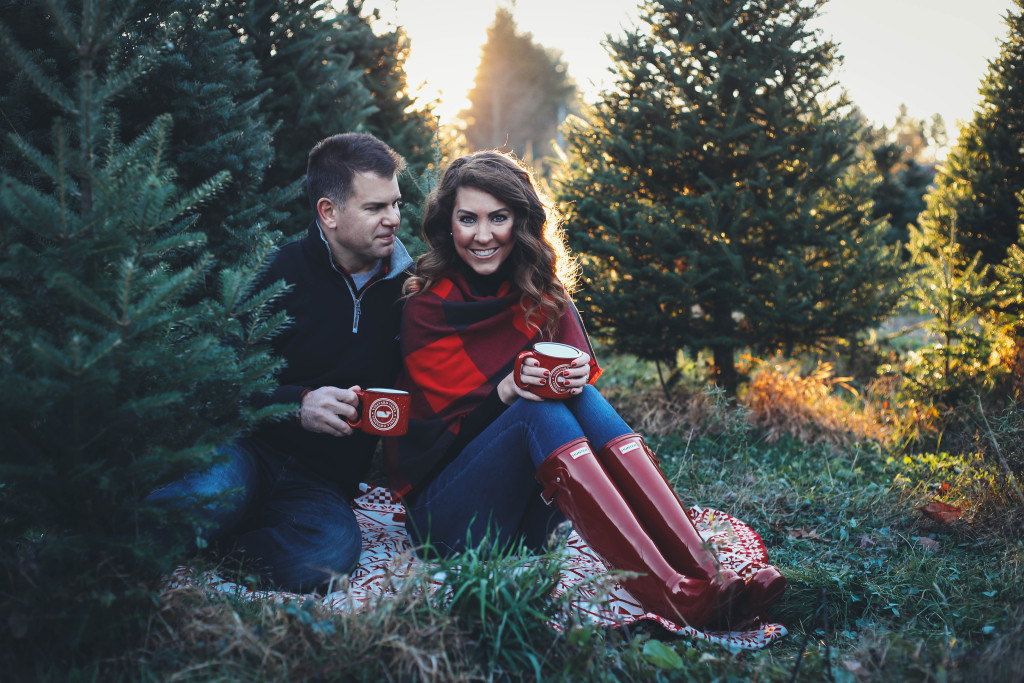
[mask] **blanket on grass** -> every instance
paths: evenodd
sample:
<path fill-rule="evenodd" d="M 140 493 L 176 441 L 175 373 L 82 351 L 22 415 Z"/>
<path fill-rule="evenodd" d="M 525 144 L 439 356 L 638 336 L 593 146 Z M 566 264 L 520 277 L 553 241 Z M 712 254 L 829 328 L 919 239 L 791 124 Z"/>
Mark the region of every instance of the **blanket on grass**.
<path fill-rule="evenodd" d="M 249 599 L 273 600 L 281 602 L 315 600 L 331 611 L 357 611 L 368 602 L 391 592 L 394 581 L 419 571 L 422 562 L 416 558 L 404 526 L 405 510 L 386 488 L 362 485 L 362 494 L 355 500 L 356 514 L 363 536 L 363 551 L 357 567 L 339 589 L 324 595 L 303 595 L 253 590 L 223 579 L 208 571 L 200 575 L 188 567 L 180 567 L 169 577 L 172 586 L 201 583 L 213 590 Z M 568 538 L 563 570 L 555 594 L 560 596 L 572 590 L 572 606 L 578 617 L 606 627 L 623 627 L 645 619 L 656 622 L 669 632 L 722 645 L 732 650 L 763 648 L 787 634 L 785 626 L 775 623 L 759 623 L 753 630 L 742 632 L 704 632 L 688 626 L 680 626 L 654 614 L 646 613 L 630 595 L 617 585 L 608 593 L 591 589 L 608 572 L 604 565 L 574 531 Z M 745 577 L 767 564 L 767 553 L 760 536 L 743 522 L 725 513 L 693 506 L 690 511 L 700 533 L 716 551 L 723 565 Z"/>

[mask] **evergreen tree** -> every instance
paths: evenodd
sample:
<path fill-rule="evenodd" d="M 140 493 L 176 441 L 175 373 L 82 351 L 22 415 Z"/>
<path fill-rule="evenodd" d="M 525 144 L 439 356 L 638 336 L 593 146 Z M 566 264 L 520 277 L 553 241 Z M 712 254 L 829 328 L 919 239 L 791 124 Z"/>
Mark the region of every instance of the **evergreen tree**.
<path fill-rule="evenodd" d="M 741 347 L 770 352 L 849 335 L 883 318 L 895 303 L 899 258 L 881 242 L 884 223 L 869 217 L 870 185 L 864 173 L 855 171 L 860 130 L 844 97 L 829 103 L 830 73 L 837 61 L 835 45 L 821 41 L 807 26 L 825 0 L 658 0 L 644 4 L 643 26 L 610 45 L 618 80 L 584 121 L 576 121 L 567 131 L 569 158 L 558 192 L 571 241 L 583 264 L 583 313 L 623 351 L 672 365 L 679 349 L 712 349 L 717 382 L 734 391 L 738 382 L 733 353 Z"/>
<path fill-rule="evenodd" d="M 917 227 L 920 214 L 927 207 L 924 197 L 935 175 L 934 165 L 925 165 L 912 158 L 908 159 L 896 143 L 886 143 L 872 150 L 872 160 L 881 179 L 872 192 L 873 201 L 872 216 L 877 219 L 884 219 L 890 224 L 883 241 L 890 245 L 898 243 L 906 246 L 909 241 L 909 227 Z"/>
<path fill-rule="evenodd" d="M 216 199 L 197 208 L 195 229 L 207 236 L 207 247 L 220 263 L 228 265 L 254 257 L 269 243 L 280 240 L 275 228 L 283 217 L 279 207 L 302 189 L 296 184 L 285 191 L 263 186 L 263 174 L 273 159 L 272 132 L 259 108 L 261 97 L 255 90 L 258 67 L 231 33 L 213 26 L 201 0 L 139 0 L 132 4 L 131 18 L 103 58 L 133 77 L 127 78 L 115 101 L 124 137 L 138 137 L 158 115 L 169 112 L 176 123 L 167 142 L 166 158 L 178 171 L 178 187 L 194 187 L 224 169 L 231 174 Z M 0 67 L 0 80 L 5 86 L 3 128 L 28 143 L 49 152 L 51 124 L 60 112 L 12 61 Z M 53 78 L 66 79 L 76 65 L 64 57 L 46 3 L 38 0 L 8 0 L 4 17 L 10 17 L 20 43 Z M 6 167 L 21 178 L 34 172 L 24 159 L 5 150 Z"/>
<path fill-rule="evenodd" d="M 125 629 L 137 630 L 139 610 L 152 606 L 156 578 L 181 556 L 156 549 L 138 530 L 148 520 L 173 521 L 180 512 L 145 505 L 144 498 L 151 489 L 193 469 L 209 467 L 215 449 L 240 435 L 259 419 L 281 414 L 280 406 L 256 412 L 245 407 L 249 394 L 269 389 L 277 364 L 263 344 L 283 318 L 263 316 L 264 304 L 278 289 L 253 293 L 249 269 L 215 269 L 203 235 L 194 230 L 194 212 L 229 181 L 225 171 L 184 192 L 168 159 L 171 117 L 163 114 L 127 144 L 121 139 L 115 99 L 145 70 L 162 44 L 140 45 L 126 71 L 122 43 L 138 26 L 133 2 L 84 2 L 77 8 L 49 2 L 45 20 L 15 27 L 0 23 L 0 47 L 10 70 L 24 74 L 17 87 L 36 89 L 52 116 L 50 138 L 7 135 L 11 163 L 0 175 L 0 501 L 0 589 L 5 643 L 20 638 L 33 647 L 4 647 L 0 667 L 7 673 L 20 658 L 34 668 L 70 660 L 89 661 L 106 645 L 123 642 Z M 205 280 L 216 282 L 215 295 L 201 295 Z"/>
<path fill-rule="evenodd" d="M 916 351 L 902 370 L 909 383 L 905 390 L 914 398 L 945 409 L 970 404 L 979 392 L 991 388 L 1000 371 L 992 362 L 998 335 L 990 317 L 983 314 L 994 305 L 998 294 L 995 285 L 987 281 L 989 266 L 982 264 L 978 253 L 963 266 L 965 259 L 955 238 L 948 240 L 937 254 L 921 249 L 922 232 L 912 228 L 911 250 L 918 255 L 917 271 L 909 293 L 911 299 L 927 317 L 925 327 L 934 341 Z"/>
<path fill-rule="evenodd" d="M 926 207 L 924 198 L 935 176 L 934 150 L 946 144 L 945 125 L 940 115 L 934 115 L 930 123 L 910 116 L 906 106 L 902 105 L 892 126 L 882 126 L 873 130 L 869 138 L 869 154 L 880 177 L 872 193 L 874 203 L 872 217 L 887 220 L 890 225 L 885 237 L 886 244 L 902 244 L 904 257 L 908 256 L 909 228 L 918 226 L 919 216 Z"/>
<path fill-rule="evenodd" d="M 938 177 L 932 200 L 922 219 L 925 236 L 921 246 L 933 253 L 941 251 L 952 233 L 959 240 L 962 267 L 980 251 L 982 264 L 992 266 L 1002 263 L 1009 249 L 1020 237 L 1020 203 L 1018 195 L 1024 188 L 1024 123 L 1024 90 L 1021 86 L 1024 81 L 1024 0 L 1014 0 L 1015 11 L 1008 12 L 1005 20 L 1009 30 L 998 57 L 991 63 L 980 88 L 982 101 L 971 122 L 964 126 Z"/>
<path fill-rule="evenodd" d="M 1009 369 L 1011 384 L 997 383 L 995 399 L 1020 391 L 1024 368 L 1024 304 L 1018 294 L 1024 201 L 1024 119 L 1018 114 L 1024 106 L 1024 95 L 1021 91 L 1024 71 L 1024 0 L 1014 0 L 1015 9 L 1004 17 L 1009 30 L 998 57 L 991 64 L 979 90 L 983 99 L 971 122 L 964 127 L 937 176 L 935 187 L 926 198 L 927 207 L 921 218 L 921 236 L 912 243 L 915 260 L 925 263 L 943 254 L 951 254 L 953 278 L 970 279 L 974 270 L 980 270 L 995 292 L 976 306 L 972 322 L 985 336 L 985 344 L 974 349 L 974 365 L 996 376 Z M 929 288 L 943 290 L 944 280 L 927 271 L 920 278 Z M 972 385 L 975 391 L 990 386 L 991 378 L 981 378 Z M 961 356 L 971 352 L 971 346 L 961 348 Z M 1000 364 L 994 366 L 991 358 L 999 358 Z"/>
<path fill-rule="evenodd" d="M 305 193 L 299 182 L 276 186 L 263 178 L 274 159 L 273 130 L 262 107 L 270 92 L 256 88 L 261 69 L 232 32 L 216 24 L 207 0 L 139 0 L 135 15 L 140 18 L 123 37 L 132 53 L 163 38 L 147 69 L 118 102 L 126 135 L 136 135 L 158 115 L 169 112 L 175 122 L 168 144 L 168 158 L 178 171 L 180 187 L 192 187 L 219 171 L 226 170 L 231 176 L 216 198 L 199 209 L 195 229 L 207 236 L 207 247 L 221 263 L 230 264 L 258 254 L 265 244 L 281 242 L 281 229 L 294 229 L 287 226 L 286 203 Z"/>
<path fill-rule="evenodd" d="M 1001 385 L 998 393 L 1009 398 L 1019 404 L 1024 396 L 1024 328 L 1024 238 L 1011 247 L 1004 261 L 996 267 L 997 274 L 996 279 L 995 305 L 988 311 L 992 319 L 992 324 L 999 333 L 998 339 L 1003 345 L 998 349 L 1002 367 L 1008 371 L 1008 381 Z M 1017 195 L 1022 207 L 1021 221 L 1024 226 L 1024 190 Z"/>
<path fill-rule="evenodd" d="M 367 17 L 362 16 L 362 0 L 348 0 L 342 12 L 335 12 L 326 0 L 221 0 L 209 9 L 214 25 L 227 27 L 233 32 L 258 65 L 260 73 L 256 92 L 265 94 L 260 109 L 275 128 L 275 159 L 264 180 L 268 187 L 282 187 L 303 180 L 308 152 L 318 140 L 339 132 L 367 132 L 378 136 L 406 157 L 411 173 L 420 174 L 433 160 L 433 143 L 437 129 L 430 111 L 416 110 L 407 88 L 403 66 L 409 50 L 404 34 L 397 30 L 375 36 Z M 290 205 L 292 231 L 304 228 L 311 211 L 304 196 Z M 418 201 L 415 185 L 402 180 L 407 200 Z"/>
<path fill-rule="evenodd" d="M 576 89 L 559 54 L 534 42 L 531 35 L 519 33 L 512 14 L 508 9 L 499 8 L 488 31 L 474 85 L 467 96 L 472 106 L 460 114 L 466 122 L 465 134 L 470 150 L 506 148 L 538 168 L 543 173 L 545 169 L 544 159 L 548 156 L 556 139 L 558 127 L 568 113 L 576 110 Z"/>

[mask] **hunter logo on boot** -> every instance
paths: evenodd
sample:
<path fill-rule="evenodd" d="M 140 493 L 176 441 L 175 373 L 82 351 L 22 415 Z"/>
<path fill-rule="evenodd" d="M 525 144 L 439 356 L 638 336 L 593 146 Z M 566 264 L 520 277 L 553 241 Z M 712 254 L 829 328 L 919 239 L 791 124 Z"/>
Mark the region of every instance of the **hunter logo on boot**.
<path fill-rule="evenodd" d="M 570 455 L 574 460 L 579 458 L 590 453 L 590 449 L 586 446 L 582 446 L 582 447 L 571 452 L 570 451 Z"/>
<path fill-rule="evenodd" d="M 635 442 L 624 445 L 624 446 L 619 449 L 620 454 L 624 455 L 627 453 L 640 448 L 639 444 Z"/>

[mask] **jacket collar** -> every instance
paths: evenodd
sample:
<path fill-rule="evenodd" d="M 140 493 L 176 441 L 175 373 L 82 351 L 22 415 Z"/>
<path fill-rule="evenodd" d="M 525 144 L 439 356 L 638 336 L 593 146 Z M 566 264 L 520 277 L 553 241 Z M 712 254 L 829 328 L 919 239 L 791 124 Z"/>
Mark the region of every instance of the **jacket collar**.
<path fill-rule="evenodd" d="M 381 279 L 385 280 L 396 278 L 413 266 L 414 262 L 403 243 L 396 235 L 394 248 L 388 264 L 387 273 Z M 327 265 L 334 271 L 342 273 L 335 265 L 329 245 L 318 222 L 314 220 L 308 228 L 308 239 L 319 242 L 323 247 L 323 252 Z"/>

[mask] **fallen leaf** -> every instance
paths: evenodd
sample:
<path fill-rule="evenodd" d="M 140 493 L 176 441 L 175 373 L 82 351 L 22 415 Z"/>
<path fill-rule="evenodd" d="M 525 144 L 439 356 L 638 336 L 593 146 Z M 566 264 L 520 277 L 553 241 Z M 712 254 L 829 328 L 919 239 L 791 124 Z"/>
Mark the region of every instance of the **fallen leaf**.
<path fill-rule="evenodd" d="M 818 533 L 816 529 L 809 530 L 802 527 L 798 529 L 789 529 L 788 535 L 790 538 L 799 539 L 803 538 L 808 539 L 818 539 Z"/>
<path fill-rule="evenodd" d="M 861 663 L 853 660 L 844 660 L 843 663 L 844 668 L 849 672 L 856 675 L 866 673 Z"/>
<path fill-rule="evenodd" d="M 963 511 L 958 507 L 944 503 L 936 499 L 925 505 L 917 508 L 926 516 L 938 522 L 948 524 L 954 521 L 962 515 Z"/>
<path fill-rule="evenodd" d="M 944 480 L 940 485 L 939 490 L 940 494 L 946 494 L 951 488 L 950 484 Z"/>
<path fill-rule="evenodd" d="M 926 550 L 935 550 L 939 548 L 941 544 L 937 541 L 931 538 L 927 537 L 917 537 L 915 540 L 921 544 Z"/>
<path fill-rule="evenodd" d="M 859 538 L 859 545 L 860 549 L 864 549 L 869 546 L 873 546 L 877 545 L 868 535 L 862 534 Z"/>

